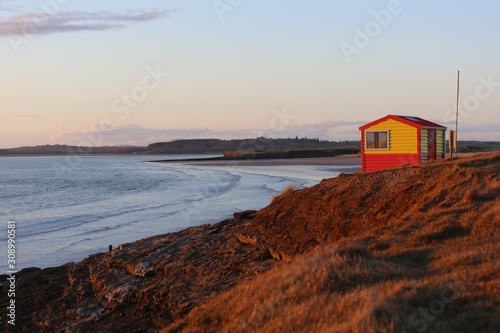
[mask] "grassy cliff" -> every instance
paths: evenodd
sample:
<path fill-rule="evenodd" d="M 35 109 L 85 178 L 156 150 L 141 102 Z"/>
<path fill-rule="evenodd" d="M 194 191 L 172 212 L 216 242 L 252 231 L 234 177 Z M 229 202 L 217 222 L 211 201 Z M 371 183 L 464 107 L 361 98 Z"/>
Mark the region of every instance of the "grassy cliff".
<path fill-rule="evenodd" d="M 500 178 L 500 152 L 461 159 L 372 173 L 348 175 L 325 181 L 315 187 L 298 191 L 289 190 L 256 215 L 254 223 L 262 233 L 255 246 L 268 246 L 286 261 L 267 272 L 228 291 L 193 309 L 188 316 L 175 323 L 162 332 L 447 332 L 500 332 Z"/>
<path fill-rule="evenodd" d="M 108 253 L 96 254 L 80 262 L 47 269 L 27 269 L 17 274 L 17 331 L 32 332 L 199 332 L 473 332 L 500 332 L 500 152 L 496 152 L 370 173 L 358 173 L 325 180 L 313 187 L 301 190 L 287 189 L 267 207 L 257 212 L 246 212 L 214 225 L 205 225 L 129 243 Z M 0 295 L 0 307 L 6 309 L 8 298 L 3 291 Z M 5 332 L 13 332 L 13 327 L 6 325 Z"/>

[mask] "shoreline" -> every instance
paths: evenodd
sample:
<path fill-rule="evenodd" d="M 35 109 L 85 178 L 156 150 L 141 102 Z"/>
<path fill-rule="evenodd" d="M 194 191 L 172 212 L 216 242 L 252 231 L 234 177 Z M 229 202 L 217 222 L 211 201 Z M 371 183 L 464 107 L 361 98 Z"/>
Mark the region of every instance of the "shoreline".
<path fill-rule="evenodd" d="M 329 165 L 328 160 L 338 164 L 341 159 L 331 159 L 327 158 L 311 159 L 240 161 L 234 162 L 218 161 L 217 166 L 208 166 L 198 161 L 167 163 L 146 163 L 147 159 L 138 156 L 136 166 L 145 172 L 151 168 L 158 171 L 157 179 L 163 178 L 172 170 L 183 174 L 202 175 L 203 178 L 196 189 L 204 200 L 195 204 L 189 208 L 190 214 L 195 214 L 198 207 L 205 207 L 205 202 L 214 193 L 224 187 L 229 180 L 238 178 L 238 188 L 231 189 L 235 195 L 233 200 L 225 200 L 230 203 L 223 203 L 223 199 L 209 199 L 215 201 L 222 210 L 212 208 L 209 213 L 194 215 L 195 224 L 191 224 L 185 215 L 178 213 L 172 213 L 172 216 L 164 217 L 170 232 L 170 226 L 182 225 L 198 225 L 206 223 L 215 223 L 239 210 L 250 209 L 261 209 L 269 204 L 273 195 L 282 191 L 288 185 L 298 188 L 310 187 L 318 183 L 323 179 L 335 177 L 341 172 L 349 173 L 357 170 L 350 170 L 351 166 L 337 167 Z M 35 267 L 45 268 L 60 265 L 70 261 L 78 261 L 83 259 L 88 255 L 105 250 L 109 244 L 117 245 L 126 242 L 133 241 L 165 232 L 163 223 L 156 223 L 146 232 L 139 231 L 141 237 L 136 237 L 134 233 L 122 236 L 115 236 L 105 228 L 97 230 L 110 239 L 102 243 L 94 237 L 82 237 L 82 245 L 77 250 L 69 249 L 68 254 L 51 251 L 55 254 L 37 260 L 36 249 L 30 249 L 31 254 L 23 263 L 22 268 Z M 106 213 L 107 218 L 100 218 L 93 223 L 99 226 L 109 223 L 113 226 L 123 222 L 118 220 L 114 213 Z M 322 164 L 326 166 L 280 166 L 274 167 L 264 166 L 237 166 L 243 163 L 247 165 L 278 164 Z M 52 161 L 49 156 L 42 165 L 34 158 L 32 164 L 48 166 L 48 172 L 52 174 Z M 115 165 L 116 163 L 106 157 L 102 157 L 106 163 L 94 165 Z M 121 207 L 113 207 L 117 211 L 128 211 L 128 208 Z M 148 212 L 145 216 L 160 214 L 157 209 L 152 212 Z M 70 221 L 77 218 L 68 213 L 66 220 Z M 123 161 L 136 161 L 131 155 Z M 183 156 L 167 156 L 172 159 L 183 158 Z M 173 212 L 175 208 L 165 208 L 168 213 Z M 346 163 L 352 164 L 356 162 L 350 158 Z M 250 201 L 244 197 L 256 195 Z M 117 158 L 121 161 L 123 157 L 111 157 L 111 159 Z M 75 236 L 75 240 L 80 240 L 80 236 Z M 93 160 L 101 157 L 88 157 Z M 59 163 L 65 163 L 63 158 Z M 145 217 L 138 215 L 137 219 Z M 11 164 L 16 166 L 18 161 Z M 88 164 L 81 164 L 78 168 Z M 258 191 L 263 193 L 257 196 Z M 209 159 L 205 162 L 213 162 Z M 218 181 L 223 182 L 219 186 Z M 109 222 L 101 222 L 103 219 Z M 55 161 L 59 161 L 57 156 Z"/>
<path fill-rule="evenodd" d="M 263 159 L 230 159 L 222 157 L 193 159 L 177 160 L 165 160 L 151 161 L 149 162 L 162 163 L 167 163 L 182 164 L 198 166 L 269 166 L 294 165 L 301 166 L 299 165 L 338 166 L 354 166 L 361 165 L 361 158 L 352 156 L 347 157 L 343 156 L 339 156 L 337 157 L 320 157 L 298 158 L 285 158 Z"/>
<path fill-rule="evenodd" d="M 323 157 L 301 158 L 262 159 L 244 159 L 211 158 L 184 160 L 173 160 L 151 161 L 149 162 L 153 162 L 180 165 L 200 167 L 236 168 L 241 167 L 288 167 L 313 166 L 321 167 L 326 171 L 341 173 L 354 173 L 361 170 L 361 157 L 345 156 L 339 156 L 337 157 Z"/>

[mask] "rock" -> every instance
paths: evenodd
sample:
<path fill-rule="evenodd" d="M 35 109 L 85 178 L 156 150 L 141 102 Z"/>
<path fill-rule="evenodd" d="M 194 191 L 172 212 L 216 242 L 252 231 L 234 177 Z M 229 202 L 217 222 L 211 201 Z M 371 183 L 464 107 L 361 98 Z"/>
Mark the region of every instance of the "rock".
<path fill-rule="evenodd" d="M 214 225 L 204 225 L 169 234 L 157 236 L 123 245 L 121 250 L 92 255 L 79 263 L 71 263 L 58 267 L 43 269 L 30 268 L 19 272 L 17 276 L 18 289 L 23 291 L 16 295 L 16 305 L 19 309 L 15 327 L 21 332 L 146 332 L 159 329 L 186 315 L 192 308 L 239 283 L 271 268 L 276 261 L 263 249 L 256 247 L 257 234 L 251 220 L 256 211 L 246 211 L 236 215 L 238 219 L 229 219 Z M 0 306 L 7 306 L 7 294 L 3 292 L 0 296 Z M 254 246 L 242 246 L 242 242 L 249 244 Z M 5 332 L 11 332 L 7 326 Z"/>
<path fill-rule="evenodd" d="M 256 246 L 257 240 L 257 238 L 253 236 L 245 236 L 241 234 L 237 233 L 239 234 L 235 234 L 235 237 L 242 243 L 249 244 L 255 246 Z"/>
<path fill-rule="evenodd" d="M 244 210 L 246 211 L 236 212 L 233 215 L 233 219 L 238 222 L 241 222 L 245 220 L 250 220 L 254 218 L 257 211 L 253 210 Z"/>

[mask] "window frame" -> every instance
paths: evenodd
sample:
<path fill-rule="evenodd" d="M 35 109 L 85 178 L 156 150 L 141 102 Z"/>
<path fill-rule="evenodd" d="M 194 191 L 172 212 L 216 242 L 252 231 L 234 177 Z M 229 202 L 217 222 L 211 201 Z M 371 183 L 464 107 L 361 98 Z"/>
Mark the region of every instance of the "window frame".
<path fill-rule="evenodd" d="M 366 132 L 365 130 L 364 145 L 365 150 L 374 151 L 381 151 L 390 150 L 390 131 L 388 130 L 367 130 Z M 368 148 L 367 143 L 367 134 L 369 133 L 386 133 L 387 140 L 387 144 L 385 148 Z"/>

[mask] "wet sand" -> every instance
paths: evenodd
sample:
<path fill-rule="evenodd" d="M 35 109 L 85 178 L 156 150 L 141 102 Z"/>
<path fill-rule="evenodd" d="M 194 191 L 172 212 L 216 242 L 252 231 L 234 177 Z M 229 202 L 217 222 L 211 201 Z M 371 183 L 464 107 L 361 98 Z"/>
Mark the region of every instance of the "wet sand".
<path fill-rule="evenodd" d="M 192 166 L 231 167 L 246 166 L 261 167 L 284 166 L 316 166 L 331 167 L 330 171 L 352 173 L 361 169 L 361 157 L 342 157 L 327 157 L 305 158 L 275 159 L 264 159 L 242 160 L 211 160 L 207 159 L 203 160 L 161 161 L 163 163 L 172 163 Z M 352 165 L 352 169 L 348 167 Z"/>
<path fill-rule="evenodd" d="M 293 165 L 299 165 L 340 166 L 361 166 L 361 157 L 321 157 L 319 158 L 304 158 L 282 159 L 264 159 L 242 160 L 186 160 L 178 161 L 174 160 L 168 161 L 160 161 L 163 163 L 178 163 L 187 165 L 202 166 L 232 166 L 236 165 L 243 166 L 270 166 Z"/>

